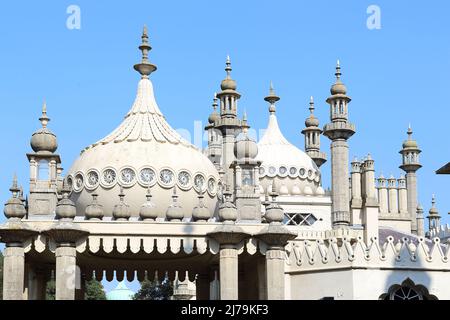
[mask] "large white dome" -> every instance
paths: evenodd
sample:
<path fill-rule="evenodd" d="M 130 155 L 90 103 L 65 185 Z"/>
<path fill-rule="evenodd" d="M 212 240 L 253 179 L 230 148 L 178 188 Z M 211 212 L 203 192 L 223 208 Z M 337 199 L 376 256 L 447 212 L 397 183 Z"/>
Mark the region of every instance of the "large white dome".
<path fill-rule="evenodd" d="M 262 192 L 271 191 L 271 187 L 274 179 L 281 195 L 322 195 L 324 190 L 320 186 L 321 177 L 319 169 L 311 158 L 307 154 L 290 143 L 283 135 L 280 130 L 275 112 L 275 108 L 273 104 L 270 109 L 270 113 L 268 126 L 262 138 L 258 143 L 258 154 L 257 159 L 263 162 L 260 168 L 260 180 Z"/>
<path fill-rule="evenodd" d="M 71 198 L 75 203 L 77 208 L 77 215 L 84 215 L 86 206 L 92 202 L 92 193 L 98 193 L 98 201 L 104 208 L 105 216 L 112 216 L 113 206 L 119 203 L 120 186 L 124 189 L 125 201 L 130 207 L 131 216 L 138 216 L 141 205 L 145 203 L 148 185 L 151 187 L 152 200 L 156 205 L 160 217 L 164 217 L 167 209 L 172 202 L 173 188 L 177 188 L 178 201 L 183 209 L 184 217 L 191 217 L 192 209 L 197 205 L 199 192 L 205 192 L 205 201 L 212 216 L 216 208 L 217 201 L 216 196 L 219 179 L 218 173 L 211 161 L 194 146 L 182 138 L 166 121 L 155 100 L 152 83 L 145 75 L 139 83 L 135 102 L 122 123 L 109 135 L 86 148 L 68 171 L 67 180 L 72 189 Z"/>

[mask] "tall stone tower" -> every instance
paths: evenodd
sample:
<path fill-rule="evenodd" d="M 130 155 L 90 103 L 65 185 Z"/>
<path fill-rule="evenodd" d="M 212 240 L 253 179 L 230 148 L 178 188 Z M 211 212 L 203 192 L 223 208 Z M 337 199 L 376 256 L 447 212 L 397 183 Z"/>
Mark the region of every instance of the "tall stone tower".
<path fill-rule="evenodd" d="M 231 71 L 232 71 L 230 59 L 231 58 L 227 57 L 225 70 L 227 75 L 225 79 L 221 82 L 221 90 L 217 95 L 217 97 L 220 101 L 220 118 L 215 123 L 215 128 L 220 131 L 222 142 L 222 146 L 221 165 L 225 173 L 228 177 L 226 183 L 230 183 L 232 182 L 230 178 L 232 174 L 230 167 L 231 163 L 235 160 L 234 153 L 234 146 L 236 137 L 242 130 L 243 125 L 246 126 L 244 122 L 237 117 L 237 103 L 241 95 L 236 91 L 237 87 L 236 81 L 231 78 Z"/>
<path fill-rule="evenodd" d="M 325 153 L 320 151 L 320 136 L 322 131 L 319 127 L 319 121 L 314 115 L 314 101 L 312 96 L 311 96 L 309 105 L 310 115 L 305 121 L 305 129 L 303 129 L 301 133 L 305 136 L 305 150 L 307 154 L 311 157 L 319 169 L 327 160 Z"/>
<path fill-rule="evenodd" d="M 407 140 L 405 140 L 399 153 L 402 155 L 402 163 L 399 167 L 406 172 L 407 201 L 407 209 L 409 214 L 411 218 L 411 231 L 413 234 L 417 234 L 417 207 L 418 203 L 417 196 L 417 180 L 416 171 L 422 167 L 419 161 L 419 155 L 421 151 L 418 146 L 417 142 L 411 137 L 413 132 L 410 126 L 407 131 L 408 136 Z"/>
<path fill-rule="evenodd" d="M 355 133 L 355 126 L 348 121 L 348 104 L 352 99 L 346 95 L 347 90 L 341 79 L 341 68 L 338 60 L 336 68 L 336 82 L 332 86 L 330 91 L 331 95 L 326 101 L 330 106 L 330 120 L 332 121 L 324 126 L 324 135 L 328 137 L 331 141 L 331 160 L 332 194 L 332 222 L 333 228 L 348 227 L 350 223 L 349 202 L 349 153 L 347 140 Z"/>
<path fill-rule="evenodd" d="M 26 154 L 30 164 L 30 193 L 28 207 L 29 215 L 50 215 L 54 213 L 58 199 L 58 189 L 60 170 L 61 159 L 59 155 L 55 153 L 58 145 L 56 135 L 48 129 L 47 125 L 50 120 L 47 115 L 47 109 L 44 101 L 42 111 L 42 115 L 39 119 L 41 123 L 42 128 L 33 133 L 30 144 L 34 152 Z"/>

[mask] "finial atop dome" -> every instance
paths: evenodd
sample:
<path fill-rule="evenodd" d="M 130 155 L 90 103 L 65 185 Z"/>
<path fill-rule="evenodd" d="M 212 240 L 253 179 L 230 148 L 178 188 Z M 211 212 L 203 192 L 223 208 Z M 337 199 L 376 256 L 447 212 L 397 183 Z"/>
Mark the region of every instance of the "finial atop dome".
<path fill-rule="evenodd" d="M 436 201 L 435 194 L 432 194 L 432 198 L 431 203 L 432 205 L 429 211 L 430 216 L 437 216 L 439 215 L 438 211 L 436 207 Z"/>
<path fill-rule="evenodd" d="M 208 116 L 208 121 L 211 125 L 212 124 L 214 123 L 220 119 L 220 116 L 217 111 L 218 103 L 217 93 L 214 93 L 213 103 L 212 104 L 213 110 L 209 117 Z"/>
<path fill-rule="evenodd" d="M 318 127 L 319 125 L 319 121 L 314 115 L 314 111 L 315 109 L 314 104 L 314 100 L 312 95 L 310 98 L 309 107 L 310 115 L 305 121 L 305 126 L 308 127 Z"/>
<path fill-rule="evenodd" d="M 47 110 L 46 101 L 44 100 L 42 108 L 42 115 L 39 119 L 41 123 L 43 128 L 46 128 L 48 123 L 50 120 L 47 115 Z"/>
<path fill-rule="evenodd" d="M 148 184 L 146 196 L 147 201 L 141 206 L 139 214 L 141 219 L 143 220 L 154 221 L 158 217 L 158 213 L 156 205 L 152 202 L 151 197 L 152 199 L 151 188 Z"/>
<path fill-rule="evenodd" d="M 104 215 L 103 207 L 102 205 L 98 203 L 97 199 L 98 195 L 95 191 L 93 194 L 92 192 L 92 202 L 86 207 L 85 212 L 85 218 L 89 220 L 89 219 L 102 220 L 102 219 Z"/>
<path fill-rule="evenodd" d="M 141 63 L 134 65 L 134 69 L 139 72 L 142 76 L 142 78 L 148 78 L 149 75 L 157 69 L 157 67 L 149 62 L 148 58 L 148 54 L 149 52 L 152 48 L 149 43 L 148 38 L 148 33 L 147 28 L 144 24 L 143 32 L 141 37 L 142 41 L 140 46 L 139 47 L 139 48 L 142 52 L 142 56 Z"/>
<path fill-rule="evenodd" d="M 124 192 L 123 186 L 120 186 L 120 191 L 118 195 L 119 197 L 119 203 L 114 206 L 113 213 L 113 218 L 117 220 L 127 220 L 129 219 L 131 215 L 130 213 L 130 209 L 129 205 L 124 202 L 125 195 Z"/>
<path fill-rule="evenodd" d="M 177 201 L 178 197 L 177 192 L 177 188 L 175 185 L 173 188 L 172 203 L 168 208 L 166 214 L 167 219 L 170 221 L 180 221 L 184 218 L 184 214 L 181 206 Z"/>
<path fill-rule="evenodd" d="M 193 209 L 192 213 L 192 217 L 194 221 L 202 222 L 206 222 L 210 217 L 210 214 L 208 208 L 204 202 L 203 200 L 204 198 L 204 193 L 199 193 L 198 198 L 198 203 Z"/>
<path fill-rule="evenodd" d="M 225 79 L 221 82 L 221 88 L 223 91 L 228 90 L 234 91 L 237 87 L 236 81 L 231 78 L 231 72 L 232 70 L 231 63 L 229 55 L 227 55 L 226 61 L 226 65 L 225 70 L 227 74 Z"/>
<path fill-rule="evenodd" d="M 332 86 L 330 91 L 332 95 L 340 94 L 345 95 L 347 91 L 346 86 L 342 83 L 341 78 L 341 74 L 342 76 L 340 62 L 341 61 L 337 60 L 335 76 L 336 76 L 336 81 Z"/>
<path fill-rule="evenodd" d="M 274 114 L 276 111 L 275 103 L 280 100 L 280 97 L 277 96 L 273 87 L 273 84 L 271 80 L 269 90 L 269 95 L 264 98 L 264 100 L 270 103 L 270 105 L 269 110 L 270 114 Z"/>
<path fill-rule="evenodd" d="M 411 127 L 411 123 L 410 125 L 409 123 L 407 133 L 408 137 L 406 141 L 404 141 L 403 146 L 403 148 L 418 148 L 417 140 L 416 142 L 412 137 L 413 131 Z"/>
<path fill-rule="evenodd" d="M 12 218 L 16 218 L 20 219 L 24 218 L 26 214 L 26 210 L 24 206 L 23 202 L 19 197 L 20 188 L 18 187 L 16 174 L 14 174 L 11 188 L 9 189 L 12 193 L 12 197 L 5 203 L 4 212 L 5 217 L 9 219 Z"/>

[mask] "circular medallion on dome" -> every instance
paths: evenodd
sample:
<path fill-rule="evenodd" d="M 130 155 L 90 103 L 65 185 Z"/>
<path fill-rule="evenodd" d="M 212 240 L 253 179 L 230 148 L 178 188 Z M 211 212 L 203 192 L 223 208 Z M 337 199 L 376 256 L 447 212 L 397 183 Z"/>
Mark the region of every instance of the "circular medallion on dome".
<path fill-rule="evenodd" d="M 283 177 L 287 176 L 288 172 L 286 167 L 285 166 L 281 166 L 279 169 L 279 174 L 282 178 Z"/>
<path fill-rule="evenodd" d="M 83 188 L 84 184 L 84 176 L 82 172 L 79 172 L 75 174 L 75 178 L 73 186 L 73 190 L 76 192 L 80 192 Z"/>
<path fill-rule="evenodd" d="M 273 177 L 276 175 L 276 168 L 272 166 L 270 166 L 268 170 L 268 176 Z"/>
<path fill-rule="evenodd" d="M 189 172 L 185 170 L 183 170 L 178 173 L 178 185 L 181 189 L 185 190 L 189 190 L 192 186 L 191 181 L 191 176 Z"/>
<path fill-rule="evenodd" d="M 195 175 L 194 180 L 194 189 L 198 192 L 200 193 L 205 191 L 205 180 L 206 180 L 204 176 L 203 175 L 198 173 L 198 174 Z"/>
<path fill-rule="evenodd" d="M 308 170 L 308 172 L 307 176 L 308 180 L 313 180 L 314 178 L 314 174 L 313 170 Z"/>
<path fill-rule="evenodd" d="M 92 169 L 88 171 L 87 176 L 86 183 L 85 187 L 89 190 L 92 190 L 98 187 L 99 183 L 99 174 L 97 170 L 93 169 Z"/>
<path fill-rule="evenodd" d="M 297 175 L 298 171 L 296 167 L 290 167 L 289 170 L 289 176 L 293 178 L 295 178 Z"/>
<path fill-rule="evenodd" d="M 136 181 L 136 173 L 134 169 L 130 167 L 126 167 L 121 169 L 119 179 L 121 185 L 125 187 L 129 187 L 133 185 Z"/>
<path fill-rule="evenodd" d="M 101 176 L 100 183 L 103 187 L 107 188 L 111 188 L 112 187 L 116 184 L 117 180 L 117 174 L 114 168 L 105 168 L 102 173 Z"/>
<path fill-rule="evenodd" d="M 299 173 L 300 178 L 305 179 L 307 176 L 307 172 L 305 168 L 300 168 Z"/>
<path fill-rule="evenodd" d="M 260 167 L 259 169 L 259 173 L 260 177 L 263 177 L 265 174 L 265 168 L 264 167 Z"/>
<path fill-rule="evenodd" d="M 174 175 L 173 171 L 167 168 L 161 170 L 159 176 L 159 180 L 160 184 L 164 187 L 172 187 L 175 183 Z"/>
<path fill-rule="evenodd" d="M 154 169 L 150 167 L 145 167 L 140 169 L 138 177 L 138 181 L 142 186 L 146 187 L 151 186 L 155 184 L 157 179 L 156 178 L 156 173 Z"/>
<path fill-rule="evenodd" d="M 217 187 L 215 179 L 212 177 L 211 176 L 208 180 L 208 183 L 207 190 L 210 195 L 213 196 L 217 193 Z"/>

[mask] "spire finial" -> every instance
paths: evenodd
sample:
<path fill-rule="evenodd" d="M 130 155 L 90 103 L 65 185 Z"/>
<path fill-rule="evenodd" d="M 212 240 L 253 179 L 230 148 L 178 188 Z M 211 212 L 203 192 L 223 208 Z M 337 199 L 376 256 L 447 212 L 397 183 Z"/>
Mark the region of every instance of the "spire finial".
<path fill-rule="evenodd" d="M 216 111 L 218 106 L 218 101 L 217 94 L 215 91 L 213 101 L 212 107 L 213 106 L 214 111 Z"/>
<path fill-rule="evenodd" d="M 40 118 L 39 119 L 41 123 L 43 128 L 46 128 L 48 123 L 50 120 L 47 115 L 47 108 L 45 98 L 42 107 L 42 114 Z"/>
<path fill-rule="evenodd" d="M 230 57 L 231 56 L 227 55 L 226 62 L 226 66 L 225 70 L 227 74 L 227 79 L 230 79 L 231 77 L 231 73 L 232 69 L 231 64 Z"/>
<path fill-rule="evenodd" d="M 152 197 L 151 192 L 151 188 L 150 183 L 147 187 L 147 191 L 146 198 L 148 202 L 150 202 Z"/>
<path fill-rule="evenodd" d="M 148 31 L 146 25 L 144 25 L 142 34 L 141 39 L 141 44 L 139 48 L 142 52 L 142 56 L 141 63 L 134 65 L 134 69 L 139 72 L 142 76 L 142 78 L 148 78 L 148 77 L 151 73 L 157 69 L 155 65 L 151 64 L 148 59 L 148 54 L 149 52 L 152 48 L 149 43 Z"/>
<path fill-rule="evenodd" d="M 124 200 L 125 195 L 124 192 L 123 186 L 120 186 L 120 191 L 119 196 L 120 202 L 123 202 Z"/>
<path fill-rule="evenodd" d="M 314 104 L 314 99 L 312 95 L 310 98 L 309 108 L 309 112 L 310 110 L 311 116 L 313 114 L 315 109 Z"/>
<path fill-rule="evenodd" d="M 269 112 L 270 114 L 274 114 L 276 111 L 275 103 L 281 99 L 276 95 L 273 85 L 273 83 L 271 80 L 269 88 L 269 95 L 264 98 L 264 100 L 270 103 Z"/>
<path fill-rule="evenodd" d="M 408 140 L 412 140 L 412 136 L 413 132 L 411 126 L 411 124 L 409 123 L 407 132 L 408 136 Z"/>
<path fill-rule="evenodd" d="M 336 72 L 335 74 L 337 81 L 340 81 L 341 74 L 341 70 L 339 58 L 337 61 L 336 68 Z"/>
<path fill-rule="evenodd" d="M 12 184 L 9 190 L 10 190 L 14 197 L 15 196 L 16 196 L 20 190 L 19 186 L 18 188 L 17 174 L 15 173 L 14 172 Z"/>
<path fill-rule="evenodd" d="M 432 202 L 432 208 L 435 208 L 436 201 L 435 196 L 435 194 L 432 194 L 432 199 L 431 204 Z"/>

